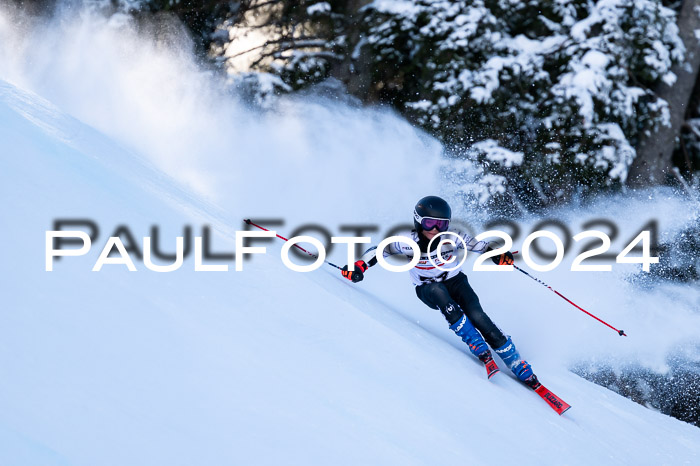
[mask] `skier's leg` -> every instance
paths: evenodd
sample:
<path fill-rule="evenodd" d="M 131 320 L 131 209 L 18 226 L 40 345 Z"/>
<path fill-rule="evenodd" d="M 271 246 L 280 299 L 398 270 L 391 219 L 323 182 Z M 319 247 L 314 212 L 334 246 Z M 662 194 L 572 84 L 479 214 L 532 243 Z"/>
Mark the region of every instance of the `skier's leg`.
<path fill-rule="evenodd" d="M 454 301 L 443 283 L 432 282 L 417 286 L 415 290 L 418 297 L 424 304 L 434 309 L 439 309 L 450 325 L 455 324 L 462 317 L 463 313 L 459 308 L 456 302 Z"/>
<path fill-rule="evenodd" d="M 483 335 L 485 339 L 492 348 L 497 348 L 503 346 L 508 339 L 483 310 L 480 304 L 478 297 L 471 287 L 465 274 L 460 273 L 444 283 L 449 293 L 459 305 L 477 330 Z"/>
<path fill-rule="evenodd" d="M 454 331 L 469 347 L 471 352 L 480 359 L 491 352 L 482 337 L 462 311 L 459 306 L 450 295 L 446 287 L 443 283 L 427 283 L 416 287 L 416 293 L 420 300 L 433 309 L 439 309 L 450 325 L 450 329 Z"/>
<path fill-rule="evenodd" d="M 506 336 L 493 322 L 483 310 L 476 294 L 469 284 L 466 275 L 462 273 L 445 282 L 447 288 L 463 310 L 469 319 L 485 338 L 489 344 L 519 379 L 525 381 L 533 375 L 532 368 L 520 355 L 510 337 Z"/>

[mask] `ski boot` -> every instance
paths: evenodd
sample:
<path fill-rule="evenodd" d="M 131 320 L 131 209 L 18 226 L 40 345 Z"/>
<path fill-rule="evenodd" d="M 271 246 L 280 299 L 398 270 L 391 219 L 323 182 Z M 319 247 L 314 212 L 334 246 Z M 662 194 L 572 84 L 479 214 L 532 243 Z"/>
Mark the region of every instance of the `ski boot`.
<path fill-rule="evenodd" d="M 450 327 L 468 346 L 470 350 L 486 367 L 488 379 L 499 372 L 499 370 L 486 343 L 480 334 L 473 326 L 466 316 L 462 315 L 461 319 Z"/>
<path fill-rule="evenodd" d="M 518 378 L 520 380 L 528 385 L 533 384 L 538 384 L 537 379 L 535 376 L 529 363 L 522 359 L 521 358 L 510 337 L 509 337 L 506 343 L 499 348 L 496 348 L 495 351 Z"/>

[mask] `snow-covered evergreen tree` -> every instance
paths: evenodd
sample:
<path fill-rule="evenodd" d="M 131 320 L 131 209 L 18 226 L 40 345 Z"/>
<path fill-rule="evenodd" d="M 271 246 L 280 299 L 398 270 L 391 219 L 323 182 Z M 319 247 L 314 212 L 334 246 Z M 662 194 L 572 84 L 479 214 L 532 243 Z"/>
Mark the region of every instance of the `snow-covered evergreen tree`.
<path fill-rule="evenodd" d="M 684 49 L 675 24 L 675 12 L 655 0 L 602 0 L 595 2 L 580 0 L 458 0 L 376 0 L 364 9 L 366 33 L 363 45 L 371 50 L 375 96 L 392 103 L 415 118 L 418 123 L 456 148 L 454 155 L 474 160 L 482 169 L 477 174 L 484 182 L 475 179 L 467 188 L 482 201 L 495 200 L 502 194 L 519 190 L 519 198 L 536 203 L 568 198 L 577 188 L 592 189 L 623 184 L 635 152 L 633 148 L 640 131 L 651 130 L 667 121 L 666 103 L 656 97 L 649 87 L 660 80 L 672 83 L 671 65 L 683 60 Z M 504 153 L 519 154 L 515 157 L 503 157 Z"/>
<path fill-rule="evenodd" d="M 469 160 L 469 164 L 450 163 L 446 174 L 458 183 L 465 197 L 479 203 L 493 202 L 525 208 L 569 199 L 574 194 L 618 187 L 626 181 L 640 135 L 669 123 L 668 105 L 655 92 L 656 84 L 675 82 L 671 67 L 683 61 L 684 49 L 676 23 L 677 13 L 659 0 L 335 0 L 235 0 L 231 2 L 174 2 L 170 0 L 117 0 L 124 10 L 155 12 L 172 11 L 191 29 L 196 43 L 227 72 L 235 86 L 259 105 L 267 105 L 276 94 L 302 88 L 333 76 L 352 82 L 348 89 L 366 102 L 388 102 L 445 143 L 451 158 Z M 688 142 L 691 163 L 695 153 L 694 140 Z"/>
<path fill-rule="evenodd" d="M 286 91 L 307 86 L 327 78 L 333 63 L 343 60 L 346 44 L 344 32 L 345 20 L 344 9 L 347 2 L 336 0 L 242 0 L 237 2 L 234 12 L 220 22 L 213 33 L 210 51 L 237 82 L 242 82 L 262 96 L 272 91 Z M 259 76 L 262 81 L 254 83 Z"/>

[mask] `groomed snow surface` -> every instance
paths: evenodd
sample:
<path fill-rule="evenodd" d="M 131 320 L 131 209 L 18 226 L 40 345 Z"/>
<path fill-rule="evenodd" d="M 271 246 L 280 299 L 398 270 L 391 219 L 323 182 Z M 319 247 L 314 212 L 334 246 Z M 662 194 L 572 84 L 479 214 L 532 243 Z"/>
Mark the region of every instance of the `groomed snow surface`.
<path fill-rule="evenodd" d="M 158 274 L 137 263 L 138 272 L 128 272 L 124 266 L 108 265 L 100 272 L 90 272 L 105 241 L 97 242 L 89 256 L 57 260 L 54 272 L 44 272 L 44 236 L 55 218 L 92 218 L 107 225 L 123 223 L 147 236 L 151 223 L 161 226 L 163 250 L 170 250 L 181 226 L 222 223 L 163 176 L 100 134 L 64 114 L 43 99 L 3 82 L 0 86 L 0 138 L 2 142 L 3 294 L 0 334 L 0 463 L 9 465 L 354 464 L 697 464 L 700 451 L 700 430 L 640 406 L 576 376 L 556 364 L 556 356 L 539 366 L 540 379 L 574 407 L 560 418 L 543 401 L 504 372 L 488 382 L 483 368 L 445 327 L 441 317 L 416 300 L 406 276 L 372 269 L 365 284 L 351 286 L 329 267 L 307 274 L 292 272 L 280 264 L 278 243 L 269 245 L 267 254 L 248 261 L 240 272 L 193 272 L 192 258 L 177 272 Z M 536 317 L 536 305 L 521 305 L 493 279 L 473 279 L 496 320 L 510 312 Z M 527 333 L 513 324 L 509 329 L 537 369 L 539 352 L 557 352 L 548 336 Z M 566 335 L 589 323 L 552 301 L 566 318 L 559 330 Z M 620 337 L 591 326 L 590 346 Z M 218 250 L 227 250 L 225 241 L 219 238 Z"/>

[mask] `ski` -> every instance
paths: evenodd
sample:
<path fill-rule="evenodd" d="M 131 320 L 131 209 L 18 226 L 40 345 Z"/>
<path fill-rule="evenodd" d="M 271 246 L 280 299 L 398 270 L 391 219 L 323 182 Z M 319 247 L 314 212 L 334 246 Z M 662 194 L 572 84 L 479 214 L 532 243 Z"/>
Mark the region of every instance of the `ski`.
<path fill-rule="evenodd" d="M 540 383 L 536 376 L 534 375 L 528 380 L 523 382 L 528 386 L 534 390 L 546 403 L 560 415 L 567 411 L 571 406 L 564 401 Z"/>
<path fill-rule="evenodd" d="M 487 372 L 488 380 L 492 377 L 500 371 L 500 370 L 489 351 L 479 358 L 484 364 Z"/>

